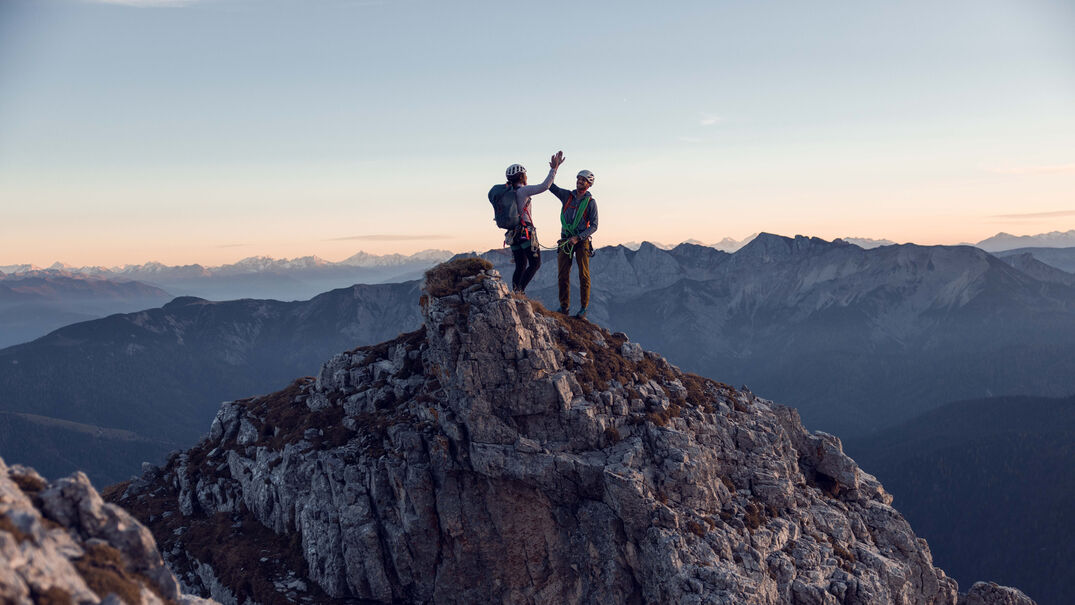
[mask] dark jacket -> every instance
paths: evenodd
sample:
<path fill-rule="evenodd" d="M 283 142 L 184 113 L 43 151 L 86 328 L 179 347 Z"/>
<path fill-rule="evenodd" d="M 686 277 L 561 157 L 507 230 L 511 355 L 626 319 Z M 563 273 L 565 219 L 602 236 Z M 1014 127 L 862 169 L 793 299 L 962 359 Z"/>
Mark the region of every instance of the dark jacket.
<path fill-rule="evenodd" d="M 598 212 L 596 200 L 588 191 L 587 194 L 591 198 L 579 224 L 579 232 L 575 234 L 567 233 L 562 227 L 561 238 L 566 238 L 576 234 L 581 240 L 589 239 L 598 227 Z M 553 184 L 548 190 L 562 201 L 561 219 L 562 225 L 572 223 L 576 215 L 581 199 L 576 199 L 575 191 L 561 188 Z"/>

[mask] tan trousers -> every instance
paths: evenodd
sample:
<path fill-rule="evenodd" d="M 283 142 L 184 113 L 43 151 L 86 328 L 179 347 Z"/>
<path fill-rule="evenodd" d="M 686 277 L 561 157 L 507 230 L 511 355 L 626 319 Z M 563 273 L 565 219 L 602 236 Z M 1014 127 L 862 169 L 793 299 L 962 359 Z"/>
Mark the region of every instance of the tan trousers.
<path fill-rule="evenodd" d="M 581 305 L 583 309 L 588 307 L 590 296 L 590 275 L 589 266 L 591 243 L 587 239 L 575 245 L 573 255 L 578 267 Z M 572 255 L 567 255 L 562 250 L 557 253 L 559 301 L 561 308 L 570 309 L 570 273 L 572 262 Z"/>

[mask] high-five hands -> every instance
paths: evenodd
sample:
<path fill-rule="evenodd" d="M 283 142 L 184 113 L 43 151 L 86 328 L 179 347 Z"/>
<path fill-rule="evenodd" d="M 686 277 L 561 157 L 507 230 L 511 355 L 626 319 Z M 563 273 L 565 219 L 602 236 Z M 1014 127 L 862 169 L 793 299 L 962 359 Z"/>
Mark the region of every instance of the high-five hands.
<path fill-rule="evenodd" d="M 558 168 L 563 162 L 565 158 L 562 151 L 559 151 L 551 157 L 550 162 L 550 167 L 554 169 Z"/>

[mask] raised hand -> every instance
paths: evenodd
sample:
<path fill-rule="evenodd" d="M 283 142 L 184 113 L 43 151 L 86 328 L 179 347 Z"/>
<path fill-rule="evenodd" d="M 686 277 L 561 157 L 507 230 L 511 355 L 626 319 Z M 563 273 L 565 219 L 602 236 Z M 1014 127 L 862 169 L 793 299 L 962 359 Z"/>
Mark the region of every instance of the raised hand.
<path fill-rule="evenodd" d="M 550 162 L 550 167 L 554 168 L 558 168 L 563 162 L 565 158 L 562 151 L 559 151 L 551 157 Z"/>

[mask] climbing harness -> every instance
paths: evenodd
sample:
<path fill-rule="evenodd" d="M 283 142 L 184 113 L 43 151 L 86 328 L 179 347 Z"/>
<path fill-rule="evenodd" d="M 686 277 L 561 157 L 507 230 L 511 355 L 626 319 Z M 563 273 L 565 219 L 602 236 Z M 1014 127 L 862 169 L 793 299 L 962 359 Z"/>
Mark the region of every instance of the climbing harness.
<path fill-rule="evenodd" d="M 587 191 L 581 199 L 575 211 L 575 214 L 569 225 L 564 212 L 562 211 L 560 216 L 561 220 L 562 232 L 566 233 L 570 236 L 577 236 L 579 227 L 583 220 L 587 208 L 591 199 L 590 195 Z M 558 241 L 558 250 L 568 256 L 572 256 L 575 248 L 575 244 L 571 243 L 570 237 Z M 589 255 L 593 255 L 592 246 Z"/>
<path fill-rule="evenodd" d="M 569 225 L 562 211 L 561 214 L 562 231 L 572 236 L 578 235 L 578 228 L 583 219 L 586 210 L 591 199 L 588 191 L 580 201 L 572 221 Z"/>
<path fill-rule="evenodd" d="M 530 242 L 530 248 L 539 251 L 543 250 L 548 251 L 556 250 L 568 256 L 573 256 L 576 244 L 572 244 L 569 237 L 558 241 L 556 246 L 549 247 L 541 246 L 538 240 L 536 231 L 533 226 L 521 223 L 515 227 L 505 231 L 504 248 L 510 247 L 517 238 L 521 231 L 526 231 L 526 237 Z M 575 215 L 569 225 L 561 211 L 561 224 L 563 232 L 576 235 L 592 197 L 586 192 L 576 209 Z M 592 245 L 589 250 L 589 256 L 594 256 L 594 251 Z"/>

